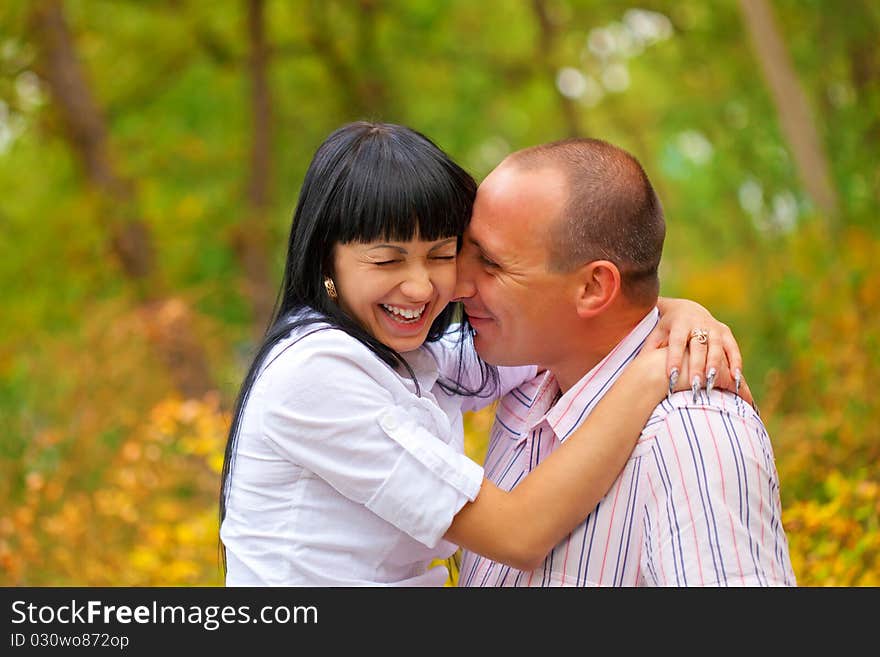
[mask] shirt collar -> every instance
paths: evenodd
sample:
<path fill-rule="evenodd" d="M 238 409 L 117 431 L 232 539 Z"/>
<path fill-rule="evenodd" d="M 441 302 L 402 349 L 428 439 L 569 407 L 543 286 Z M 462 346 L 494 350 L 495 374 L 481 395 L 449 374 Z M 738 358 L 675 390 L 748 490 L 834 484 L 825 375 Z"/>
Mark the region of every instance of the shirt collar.
<path fill-rule="evenodd" d="M 658 308 L 654 308 L 596 365 L 550 407 L 543 416 L 536 419 L 527 430 L 538 424 L 544 418 L 560 441 L 564 441 L 591 411 L 608 390 L 626 366 L 639 352 L 646 338 L 657 324 L 659 316 Z M 548 372 L 541 384 L 541 389 L 553 394 L 559 392 L 559 386 L 554 375 Z"/>
<path fill-rule="evenodd" d="M 402 357 L 412 368 L 421 391 L 427 391 L 433 388 L 439 377 L 439 368 L 436 360 L 428 351 L 424 344 L 414 351 L 399 353 Z M 310 317 L 325 319 L 321 314 L 309 307 L 303 307 L 294 315 L 294 319 L 304 319 Z M 398 365 L 394 370 L 405 379 L 409 377 L 407 371 Z M 327 321 L 319 325 L 333 327 Z"/>
<path fill-rule="evenodd" d="M 413 351 L 401 353 L 401 355 L 413 370 L 420 389 L 423 391 L 431 390 L 436 383 L 439 376 L 439 368 L 436 360 L 423 344 L 421 347 Z M 406 376 L 406 372 L 399 372 L 404 376 Z"/>

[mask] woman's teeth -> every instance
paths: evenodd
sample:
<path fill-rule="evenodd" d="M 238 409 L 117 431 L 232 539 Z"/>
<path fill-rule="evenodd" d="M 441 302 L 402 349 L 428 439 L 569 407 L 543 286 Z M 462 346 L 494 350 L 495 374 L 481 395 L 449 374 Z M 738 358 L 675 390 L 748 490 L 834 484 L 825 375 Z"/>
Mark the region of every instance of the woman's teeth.
<path fill-rule="evenodd" d="M 418 309 L 407 309 L 385 304 L 381 304 L 384 310 L 395 317 L 398 321 L 413 322 L 421 318 L 421 316 L 425 309 L 427 304 Z"/>

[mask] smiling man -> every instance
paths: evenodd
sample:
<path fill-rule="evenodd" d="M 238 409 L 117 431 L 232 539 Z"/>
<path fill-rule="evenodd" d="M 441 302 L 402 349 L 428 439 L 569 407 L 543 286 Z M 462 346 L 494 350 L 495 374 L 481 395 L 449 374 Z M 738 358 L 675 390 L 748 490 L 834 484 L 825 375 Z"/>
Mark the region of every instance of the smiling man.
<path fill-rule="evenodd" d="M 641 165 L 630 154 L 603 141 L 578 138 L 535 147 L 509 155 L 480 185 L 458 265 L 458 290 L 474 330 L 476 348 L 483 359 L 495 365 L 539 364 L 541 374 L 510 392 L 499 403 L 485 463 L 486 476 L 504 490 L 511 490 L 579 426 L 638 352 L 658 320 L 659 264 L 666 229 L 661 205 Z M 598 506 L 534 571 L 520 571 L 464 550 L 460 586 L 795 586 L 782 519 L 779 486 L 771 442 L 756 410 L 733 392 L 696 386 L 693 392 L 677 392 L 657 406 L 623 472 Z M 701 342 L 712 341 L 697 326 L 692 336 Z"/>

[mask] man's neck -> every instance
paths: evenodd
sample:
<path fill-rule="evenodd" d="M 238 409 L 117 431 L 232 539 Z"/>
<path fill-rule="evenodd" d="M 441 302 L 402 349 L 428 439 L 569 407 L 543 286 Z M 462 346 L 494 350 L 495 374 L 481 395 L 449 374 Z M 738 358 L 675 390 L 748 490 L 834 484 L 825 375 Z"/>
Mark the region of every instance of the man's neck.
<path fill-rule="evenodd" d="M 628 312 L 621 312 L 599 318 L 584 327 L 584 332 L 572 336 L 563 362 L 548 364 L 544 366 L 554 374 L 563 395 L 600 362 L 634 329 L 650 310 L 650 308 L 635 308 Z"/>

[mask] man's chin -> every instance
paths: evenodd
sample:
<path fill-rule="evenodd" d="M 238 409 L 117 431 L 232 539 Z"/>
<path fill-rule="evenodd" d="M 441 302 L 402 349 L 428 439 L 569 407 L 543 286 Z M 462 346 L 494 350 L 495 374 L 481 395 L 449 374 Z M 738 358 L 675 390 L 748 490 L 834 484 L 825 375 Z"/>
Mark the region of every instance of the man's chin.
<path fill-rule="evenodd" d="M 505 353 L 504 348 L 496 343 L 491 343 L 488 339 L 480 337 L 478 332 L 474 338 L 474 346 L 477 353 L 482 361 L 490 365 L 497 366 L 515 366 L 522 363 L 514 362 L 509 353 Z"/>
<path fill-rule="evenodd" d="M 495 351 L 488 342 L 486 338 L 482 337 L 479 332 L 476 332 L 473 339 L 474 348 L 481 360 L 492 365 L 499 365 L 495 360 L 496 356 Z"/>

